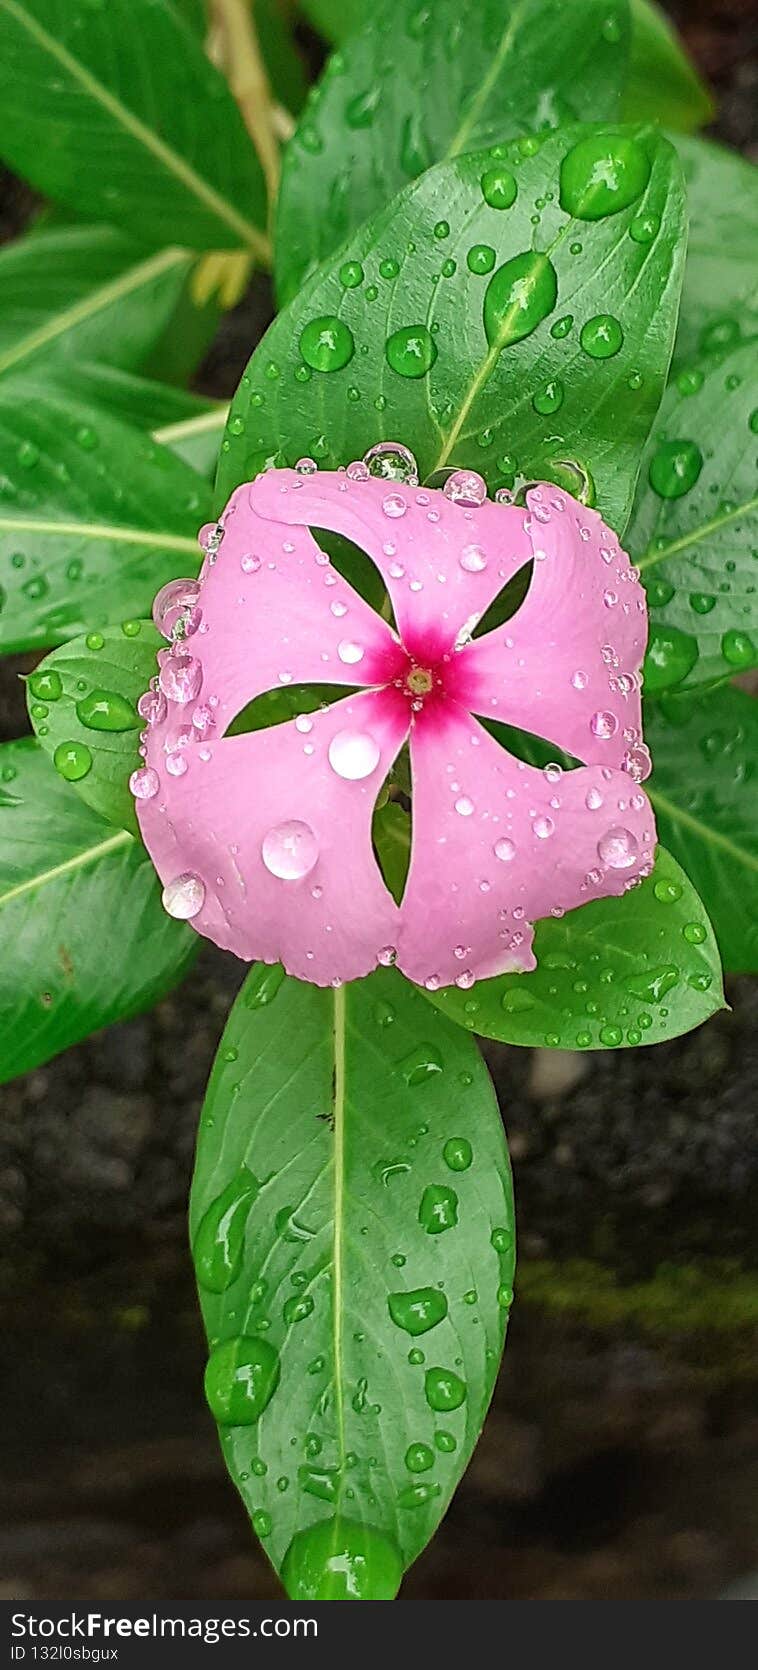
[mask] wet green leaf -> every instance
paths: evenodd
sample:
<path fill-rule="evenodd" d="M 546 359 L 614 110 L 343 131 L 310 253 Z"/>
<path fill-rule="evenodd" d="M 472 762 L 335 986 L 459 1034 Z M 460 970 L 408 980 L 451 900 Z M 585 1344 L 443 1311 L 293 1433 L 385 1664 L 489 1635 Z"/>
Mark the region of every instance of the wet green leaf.
<path fill-rule="evenodd" d="M 208 424 L 218 409 L 207 400 L 184 389 L 97 362 L 78 360 L 74 366 L 64 362 L 54 375 L 54 381 L 95 409 L 107 412 L 139 429 L 155 432 L 155 438 L 160 441 L 160 430 L 187 430 L 201 418 Z"/>
<path fill-rule="evenodd" d="M 163 912 L 158 881 L 144 848 L 125 832 L 106 824 L 70 789 L 32 739 L 0 747 L 0 997 L 4 1018 L 0 1048 L 0 1078 L 4 1081 L 33 1068 L 98 1029 L 148 1008 L 184 975 L 195 952 L 198 936 Z"/>
<path fill-rule="evenodd" d="M 228 415 L 228 407 L 219 405 L 197 417 L 166 424 L 154 431 L 154 438 L 159 444 L 168 448 L 207 480 L 214 480 L 219 451 Z"/>
<path fill-rule="evenodd" d="M 685 172 L 690 230 L 676 349 L 677 368 L 700 354 L 723 355 L 745 339 L 758 336 L 758 169 L 739 155 L 709 141 L 681 136 L 675 141 Z"/>
<path fill-rule="evenodd" d="M 366 20 L 366 10 L 362 0 L 301 0 L 301 9 L 312 26 L 320 32 L 326 40 L 333 42 L 343 41 Z"/>
<path fill-rule="evenodd" d="M 65 776 L 73 761 L 72 787 L 108 822 L 139 835 L 133 799 L 128 786 L 129 774 L 139 766 L 139 737 L 144 725 L 137 712 L 137 703 L 157 670 L 156 651 L 165 643 L 150 621 L 130 620 L 118 627 L 111 627 L 65 643 L 41 661 L 27 682 L 27 697 L 32 723 L 40 743 Z M 79 775 L 77 758 L 88 768 Z"/>
<path fill-rule="evenodd" d="M 533 131 L 576 121 L 616 118 L 627 69 L 629 22 L 627 0 L 573 0 L 572 5 L 556 8 L 553 0 L 435 0 L 434 6 L 420 6 L 417 0 L 378 0 L 315 87 L 285 158 L 278 207 L 276 238 L 276 287 L 283 302 L 292 298 L 305 277 L 358 227 L 430 165 Z"/>
<path fill-rule="evenodd" d="M 0 644 L 4 652 L 54 645 L 87 630 L 148 614 L 156 591 L 168 578 L 198 571 L 197 529 L 210 515 L 209 486 L 173 454 L 142 433 L 51 388 L 11 380 L 0 390 L 0 471 L 7 485 L 0 506 Z"/>
<path fill-rule="evenodd" d="M 645 733 L 654 758 L 654 773 L 648 787 L 655 810 L 660 836 L 696 885 L 712 920 L 725 968 L 730 972 L 758 972 L 758 705 L 755 698 L 730 685 L 697 697 L 665 698 L 647 705 Z"/>
<path fill-rule="evenodd" d="M 677 34 L 662 9 L 648 0 L 631 0 L 632 35 L 629 74 L 622 103 L 622 115 L 625 120 L 651 120 L 676 131 L 690 132 L 707 124 L 714 115 L 713 99 L 687 55 Z"/>
<path fill-rule="evenodd" d="M 480 1034 L 514 1044 L 570 1049 L 595 1049 L 656 1044 L 694 1029 L 723 1005 L 721 970 L 714 933 L 699 895 L 671 855 L 659 847 L 653 875 L 621 898 L 591 902 L 557 920 L 548 918 L 536 925 L 534 948 L 538 966 L 531 974 L 503 976 L 479 983 L 467 993 L 451 988 L 427 996 L 454 1020 Z"/>
<path fill-rule="evenodd" d="M 163 249 L 152 255 L 126 235 L 108 226 L 55 225 L 35 231 L 0 250 L 0 377 L 42 370 L 46 373 L 61 362 L 72 373 L 83 359 L 132 371 L 142 363 L 172 315 L 191 266 L 191 255 L 180 249 Z"/>
<path fill-rule="evenodd" d="M 648 595 L 651 624 L 645 675 L 647 693 L 655 694 L 683 683 L 690 686 L 728 677 L 758 664 L 758 500 L 754 478 L 758 437 L 754 349 L 748 343 L 721 360 L 693 362 L 675 378 L 667 391 L 645 454 L 632 518 L 625 545 L 640 568 Z"/>
<path fill-rule="evenodd" d="M 259 254 L 265 251 L 266 196 L 262 173 L 240 115 L 223 78 L 208 59 L 197 36 L 172 5 L 147 0 L 79 0 L 0 0 L 2 42 L 0 93 L 3 115 L 0 152 L 4 160 L 39 190 L 84 216 L 124 226 L 146 243 L 162 247 L 169 241 L 199 249 L 246 247 Z"/>
<path fill-rule="evenodd" d="M 334 992 L 287 980 L 279 967 L 255 966 L 233 1008 L 214 1066 L 201 1121 L 191 1208 L 192 1243 L 210 1352 L 205 1391 L 219 1426 L 225 1460 L 266 1549 L 292 1598 L 390 1598 L 443 1515 L 481 1429 L 497 1371 L 512 1292 L 514 1245 L 512 1186 L 502 1127 L 491 1084 L 475 1046 L 390 969 Z M 347 1555 L 327 1574 L 328 1555 Z"/>
<path fill-rule="evenodd" d="M 639 453 L 660 399 L 672 346 L 683 254 L 683 191 L 676 154 L 666 140 L 631 130 L 573 128 L 457 159 L 429 171 L 351 239 L 306 285 L 258 346 L 233 404 L 218 473 L 220 498 L 261 469 L 272 455 L 291 463 L 307 453 L 327 468 L 346 463 L 383 437 L 402 440 L 414 450 L 424 479 L 441 466 L 467 465 L 483 472 L 491 489 L 544 475 L 578 491 L 578 481 L 593 477 L 598 505 L 615 528 L 624 526 L 639 463 Z M 619 209 L 612 190 L 597 193 L 590 183 L 597 161 L 624 154 Z M 561 170 L 570 150 L 572 157 L 565 193 L 572 215 L 560 207 Z M 512 180 L 517 196 L 509 209 L 491 206 L 510 193 Z"/>

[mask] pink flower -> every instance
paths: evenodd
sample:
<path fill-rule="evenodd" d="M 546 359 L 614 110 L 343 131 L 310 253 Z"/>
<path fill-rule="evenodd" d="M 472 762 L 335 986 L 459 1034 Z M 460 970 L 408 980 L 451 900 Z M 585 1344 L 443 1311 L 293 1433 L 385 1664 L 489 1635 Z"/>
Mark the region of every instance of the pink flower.
<path fill-rule="evenodd" d="M 639 784 L 649 768 L 641 736 L 639 671 L 646 637 L 645 595 L 617 540 L 597 515 L 548 484 L 529 491 L 527 511 L 509 504 L 453 502 L 445 493 L 371 478 L 355 465 L 348 473 L 271 471 L 234 492 L 198 583 L 177 582 L 156 600 L 172 648 L 161 652 L 160 685 L 141 699 L 147 721 L 145 765 L 133 778 L 142 833 L 162 881 L 166 908 L 242 959 L 280 960 L 290 974 L 321 985 L 354 979 L 389 961 L 429 989 L 534 967 L 532 923 L 602 896 L 620 894 L 652 868 L 655 839 L 653 812 Z M 411 863 L 402 904 L 397 906 L 384 884 L 371 844 L 372 816 L 379 789 L 408 737 L 413 779 Z M 223 733 L 247 703 L 263 692 L 306 682 L 361 686 L 360 692 L 279 726 L 230 738 Z M 385 580 L 397 623 L 397 633 L 344 582 L 314 539 L 309 527 L 337 532 L 365 549 Z M 539 735 L 584 762 L 575 770 L 533 769 L 504 750 L 472 715 L 501 720 Z M 534 558 L 533 578 L 524 603 L 503 626 L 472 640 L 472 630 L 507 581 Z"/>

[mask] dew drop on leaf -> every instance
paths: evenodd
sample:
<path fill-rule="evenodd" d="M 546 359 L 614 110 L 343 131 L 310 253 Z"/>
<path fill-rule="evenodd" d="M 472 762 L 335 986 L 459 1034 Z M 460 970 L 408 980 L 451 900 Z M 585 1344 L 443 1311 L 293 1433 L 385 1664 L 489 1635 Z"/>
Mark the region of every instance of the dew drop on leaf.
<path fill-rule="evenodd" d="M 484 297 L 484 326 L 490 347 L 501 350 L 529 336 L 552 311 L 557 301 L 557 275 L 551 262 L 545 254 L 529 251 L 517 255 L 497 269 L 490 280 Z"/>
<path fill-rule="evenodd" d="M 613 315 L 600 314 L 585 322 L 580 334 L 581 347 L 591 358 L 598 359 L 612 358 L 619 352 L 623 344 L 624 336 L 620 323 Z"/>
<path fill-rule="evenodd" d="M 447 1316 L 448 1308 L 447 1297 L 441 1291 L 428 1287 L 418 1289 L 393 1293 L 388 1296 L 388 1307 L 393 1322 L 400 1328 L 412 1336 L 422 1335 L 436 1326 Z"/>
<path fill-rule="evenodd" d="M 461 1407 L 466 1398 L 466 1384 L 453 1370 L 440 1367 L 432 1367 L 425 1372 L 424 1387 L 426 1399 L 430 1407 L 436 1411 L 449 1411 Z"/>
<path fill-rule="evenodd" d="M 72 741 L 59 744 L 54 751 L 53 762 L 57 771 L 66 781 L 75 782 L 84 778 L 90 772 L 93 762 L 92 755 L 86 744 Z"/>
<path fill-rule="evenodd" d="M 599 134 L 586 137 L 573 146 L 563 160 L 560 173 L 560 203 L 565 212 L 583 221 L 596 221 L 615 214 L 628 207 L 639 198 L 647 185 L 650 175 L 650 162 L 644 149 L 638 141 L 628 136 Z"/>
<path fill-rule="evenodd" d="M 666 499 L 674 499 L 684 496 L 694 487 L 699 478 L 703 465 L 703 456 L 695 442 L 687 439 L 664 442 L 660 444 L 652 457 L 649 468 L 649 480 L 654 492 Z"/>
<path fill-rule="evenodd" d="M 406 378 L 416 379 L 425 376 L 434 364 L 437 357 L 437 348 L 429 330 L 424 324 L 403 326 L 388 338 L 385 345 L 385 354 L 388 365 L 395 373 Z"/>
<path fill-rule="evenodd" d="M 481 188 L 484 199 L 489 207 L 499 210 L 509 209 L 516 200 L 518 189 L 516 179 L 510 170 L 502 166 L 495 166 L 485 172 L 481 178 Z"/>
<path fill-rule="evenodd" d="M 675 627 L 664 627 L 654 622 L 650 629 L 647 652 L 644 665 L 644 684 L 647 694 L 653 694 L 681 682 L 690 672 L 698 659 L 698 644 L 694 637 Z"/>
<path fill-rule="evenodd" d="M 299 346 L 304 361 L 313 370 L 323 373 L 335 372 L 347 365 L 353 356 L 355 348 L 354 338 L 348 326 L 336 316 L 326 315 L 310 320 L 301 333 Z"/>
<path fill-rule="evenodd" d="M 278 1355 L 273 1346 L 264 1338 L 244 1335 L 224 1342 L 211 1353 L 205 1373 L 205 1392 L 209 1407 L 217 1422 L 223 1425 L 249 1425 L 255 1422 L 271 1400 L 279 1380 L 280 1368 Z"/>

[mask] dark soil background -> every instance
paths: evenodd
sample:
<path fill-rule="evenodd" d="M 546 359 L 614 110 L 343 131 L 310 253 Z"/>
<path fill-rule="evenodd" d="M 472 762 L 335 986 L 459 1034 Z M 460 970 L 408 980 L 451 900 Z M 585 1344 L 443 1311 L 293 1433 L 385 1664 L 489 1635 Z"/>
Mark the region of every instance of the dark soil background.
<path fill-rule="evenodd" d="M 756 1270 L 758 993 L 745 982 L 733 983 L 731 1009 L 685 1040 L 658 1049 L 567 1059 L 489 1048 L 517 1174 L 521 1264 L 508 1350 L 484 1438 L 439 1534 L 405 1581 L 406 1598 L 691 1599 L 752 1594 L 750 1575 L 758 1570 L 758 1274 Z M 112 1029 L 3 1090 L 0 1105 L 0 1320 L 4 1365 L 0 1411 L 0 1597 L 24 1599 L 70 1595 L 110 1601 L 195 1597 L 207 1601 L 274 1599 L 280 1592 L 225 1473 L 200 1386 L 205 1354 L 185 1238 L 185 1210 L 198 1110 L 220 1030 L 244 970 L 233 960 L 205 947 L 190 981 L 149 1016 Z M 753 0 L 691 0 L 668 7 L 719 97 L 718 137 L 748 153 L 757 154 L 758 20 Z M 218 397 L 230 394 L 271 310 L 268 288 L 261 279 L 222 327 L 197 384 Z M 27 189 L 6 178 L 0 194 L 0 236 L 14 235 L 31 211 Z M 5 736 L 26 728 L 13 667 L 0 671 L 0 720 Z"/>

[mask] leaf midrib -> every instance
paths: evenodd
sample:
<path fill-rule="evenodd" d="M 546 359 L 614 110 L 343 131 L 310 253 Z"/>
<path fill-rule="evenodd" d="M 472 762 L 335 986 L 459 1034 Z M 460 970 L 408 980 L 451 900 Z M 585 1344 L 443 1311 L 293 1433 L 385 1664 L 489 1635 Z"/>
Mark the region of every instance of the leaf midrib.
<path fill-rule="evenodd" d="M 85 868 L 106 854 L 128 844 L 133 844 L 134 839 L 132 835 L 123 830 L 91 847 L 87 848 L 48 870 L 40 872 L 0 894 L 0 909 L 15 899 L 56 881 L 63 875 Z"/>
<path fill-rule="evenodd" d="M 116 279 L 91 292 L 79 302 L 53 315 L 46 324 L 29 333 L 0 356 L 0 375 L 4 373 L 97 314 L 107 307 L 122 300 L 128 295 L 167 271 L 189 260 L 189 251 L 173 246 L 131 268 Z"/>
<path fill-rule="evenodd" d="M 527 8 L 528 0 L 518 0 L 511 11 L 510 18 L 503 31 L 497 49 L 492 58 L 489 69 L 449 145 L 443 160 L 450 160 L 461 153 L 486 104 L 493 87 L 508 57 L 518 25 Z"/>
<path fill-rule="evenodd" d="M 189 536 L 175 535 L 147 528 L 139 529 L 116 525 L 57 520 L 53 518 L 7 517 L 0 515 L 0 531 L 25 532 L 50 535 L 60 539 L 63 534 L 93 540 L 109 540 L 116 543 L 151 545 L 167 550 L 188 551 L 197 557 L 197 541 Z"/>
<path fill-rule="evenodd" d="M 268 239 L 198 174 L 190 164 L 168 145 L 114 95 L 76 58 L 15 0 L 0 0 L 0 5 L 37 43 L 39 47 L 58 63 L 85 92 L 108 113 L 120 127 L 145 149 L 195 197 L 259 256 L 267 257 L 269 250 Z"/>
<path fill-rule="evenodd" d="M 730 524 L 751 514 L 758 509 L 758 496 L 736 507 L 732 511 L 724 512 L 659 549 L 650 549 L 636 562 L 640 570 L 648 569 L 711 536 Z"/>

